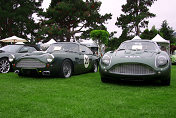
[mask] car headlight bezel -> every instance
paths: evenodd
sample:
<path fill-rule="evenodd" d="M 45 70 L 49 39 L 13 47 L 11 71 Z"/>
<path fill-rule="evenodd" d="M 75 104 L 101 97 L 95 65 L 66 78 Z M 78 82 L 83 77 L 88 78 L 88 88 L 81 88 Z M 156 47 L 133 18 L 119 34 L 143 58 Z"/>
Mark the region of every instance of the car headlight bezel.
<path fill-rule="evenodd" d="M 164 67 L 169 64 L 167 63 L 169 62 L 166 56 L 162 55 L 158 55 L 160 56 L 157 56 L 156 61 L 156 66 L 159 67 Z"/>
<path fill-rule="evenodd" d="M 107 66 L 109 66 L 111 62 L 111 57 L 108 55 L 104 55 L 102 58 L 102 63 Z"/>
<path fill-rule="evenodd" d="M 9 62 L 13 62 L 15 58 L 16 57 L 12 54 L 10 54 L 8 58 Z"/>
<path fill-rule="evenodd" d="M 46 59 L 48 63 L 51 63 L 54 59 L 54 55 L 50 54 L 46 57 L 48 58 Z"/>

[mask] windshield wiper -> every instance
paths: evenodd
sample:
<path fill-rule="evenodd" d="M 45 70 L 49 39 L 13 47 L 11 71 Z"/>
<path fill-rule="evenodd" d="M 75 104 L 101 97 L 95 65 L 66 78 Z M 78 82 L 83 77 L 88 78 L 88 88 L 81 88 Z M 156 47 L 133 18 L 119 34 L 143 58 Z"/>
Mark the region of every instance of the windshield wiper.
<path fill-rule="evenodd" d="M 124 50 L 126 49 L 118 49 L 118 51 Z"/>

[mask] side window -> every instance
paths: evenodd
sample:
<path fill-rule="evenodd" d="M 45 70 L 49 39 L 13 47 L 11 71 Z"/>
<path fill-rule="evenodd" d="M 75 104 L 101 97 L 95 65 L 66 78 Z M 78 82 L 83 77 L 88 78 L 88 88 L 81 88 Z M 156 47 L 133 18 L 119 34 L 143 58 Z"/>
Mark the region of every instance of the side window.
<path fill-rule="evenodd" d="M 84 54 L 94 54 L 92 52 L 88 47 L 80 45 L 80 52 L 82 52 Z"/>
<path fill-rule="evenodd" d="M 93 53 L 88 47 L 84 47 L 86 48 L 86 54 L 90 54 L 93 55 Z"/>
<path fill-rule="evenodd" d="M 78 52 L 78 45 L 76 44 L 70 44 L 68 48 L 70 50 L 74 52 Z"/>
<path fill-rule="evenodd" d="M 38 51 L 33 47 L 29 47 L 28 52 L 31 53 L 34 51 Z"/>
<path fill-rule="evenodd" d="M 20 49 L 19 53 L 27 53 L 29 49 L 29 46 L 26 46 L 22 47 L 22 49 Z"/>
<path fill-rule="evenodd" d="M 38 51 L 33 47 L 25 46 L 18 52 L 23 53 L 30 53 L 34 51 Z"/>

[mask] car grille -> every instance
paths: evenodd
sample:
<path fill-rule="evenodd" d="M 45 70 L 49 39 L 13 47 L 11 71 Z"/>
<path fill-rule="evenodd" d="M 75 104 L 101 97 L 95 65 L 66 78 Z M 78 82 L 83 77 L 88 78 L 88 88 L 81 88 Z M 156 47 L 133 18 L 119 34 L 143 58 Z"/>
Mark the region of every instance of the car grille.
<path fill-rule="evenodd" d="M 116 66 L 111 68 L 110 71 L 110 73 L 120 74 L 129 75 L 148 75 L 155 74 L 155 72 L 151 67 L 141 64 L 118 64 L 120 65 L 116 65 Z"/>
<path fill-rule="evenodd" d="M 41 62 L 41 61 L 34 59 L 23 59 L 19 61 L 16 65 L 16 67 L 25 68 L 45 68 L 46 66 L 46 64 Z"/>

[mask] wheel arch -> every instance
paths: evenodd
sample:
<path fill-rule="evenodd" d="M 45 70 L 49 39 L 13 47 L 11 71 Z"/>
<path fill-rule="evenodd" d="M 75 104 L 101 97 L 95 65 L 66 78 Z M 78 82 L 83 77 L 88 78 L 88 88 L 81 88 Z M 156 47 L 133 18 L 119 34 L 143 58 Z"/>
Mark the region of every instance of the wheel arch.
<path fill-rule="evenodd" d="M 65 60 L 69 60 L 71 63 L 73 72 L 74 74 L 74 65 L 72 59 L 68 58 L 64 58 L 66 59 L 63 59 L 62 64 Z"/>
<path fill-rule="evenodd" d="M 8 61 L 8 57 L 6 56 L 2 57 L 0 57 L 0 61 L 2 59 L 7 59 Z"/>

